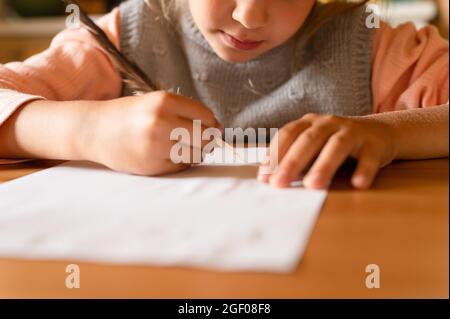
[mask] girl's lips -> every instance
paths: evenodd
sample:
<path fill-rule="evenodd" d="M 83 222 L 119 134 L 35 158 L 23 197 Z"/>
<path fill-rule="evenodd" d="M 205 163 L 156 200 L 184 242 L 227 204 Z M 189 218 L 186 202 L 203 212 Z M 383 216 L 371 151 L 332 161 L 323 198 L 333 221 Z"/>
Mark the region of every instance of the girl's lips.
<path fill-rule="evenodd" d="M 235 48 L 246 51 L 253 50 L 260 46 L 264 41 L 241 41 L 230 35 L 225 32 L 221 31 L 221 35 L 225 42 L 229 45 Z"/>

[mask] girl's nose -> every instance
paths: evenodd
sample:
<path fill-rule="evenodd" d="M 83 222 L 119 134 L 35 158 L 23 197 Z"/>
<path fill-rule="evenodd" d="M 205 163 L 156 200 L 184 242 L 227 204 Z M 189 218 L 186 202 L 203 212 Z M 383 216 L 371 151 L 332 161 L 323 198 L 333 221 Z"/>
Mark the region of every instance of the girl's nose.
<path fill-rule="evenodd" d="M 264 0 L 240 0 L 235 2 L 237 3 L 232 15 L 232 18 L 242 24 L 245 28 L 250 29 L 257 29 L 262 27 L 266 24 L 267 18 L 267 7 Z"/>

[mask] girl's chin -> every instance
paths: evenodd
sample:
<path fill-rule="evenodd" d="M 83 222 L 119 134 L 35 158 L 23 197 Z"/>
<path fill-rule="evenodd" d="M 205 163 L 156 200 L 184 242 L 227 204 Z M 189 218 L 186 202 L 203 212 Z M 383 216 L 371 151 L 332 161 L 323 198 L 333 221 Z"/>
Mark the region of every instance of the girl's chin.
<path fill-rule="evenodd" d="M 240 55 L 225 54 L 221 54 L 216 52 L 217 53 L 219 57 L 228 62 L 233 63 L 245 63 L 252 60 L 252 58 L 244 57 Z"/>
<path fill-rule="evenodd" d="M 230 48 L 226 48 L 220 47 L 218 48 L 214 48 L 215 53 L 223 60 L 232 63 L 244 63 L 248 62 L 257 58 L 260 54 L 256 54 L 255 52 L 249 53 L 251 52 L 239 52 Z"/>

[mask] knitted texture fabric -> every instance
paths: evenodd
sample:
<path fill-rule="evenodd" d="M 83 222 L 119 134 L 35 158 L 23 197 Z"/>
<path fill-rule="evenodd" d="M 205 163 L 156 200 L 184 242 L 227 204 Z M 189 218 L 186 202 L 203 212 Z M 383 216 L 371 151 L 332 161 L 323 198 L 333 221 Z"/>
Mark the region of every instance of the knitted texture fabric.
<path fill-rule="evenodd" d="M 184 7 L 179 17 L 178 28 L 163 18 L 156 0 L 149 0 L 153 4 L 150 8 L 143 0 L 130 0 L 120 5 L 121 21 L 120 39 L 122 52 L 137 63 L 159 87 L 200 101 L 211 109 L 224 127 L 245 128 L 278 128 L 309 113 L 330 114 L 348 116 L 364 115 L 372 112 L 371 73 L 372 30 L 366 27 L 366 9 L 362 7 L 334 18 L 323 26 L 301 47 L 297 45 L 302 37 L 301 31 L 285 43 L 260 56 L 256 59 L 245 63 L 231 63 L 223 60 L 215 53 L 194 22 L 188 7 Z M 124 91 L 124 96 L 131 93 Z"/>

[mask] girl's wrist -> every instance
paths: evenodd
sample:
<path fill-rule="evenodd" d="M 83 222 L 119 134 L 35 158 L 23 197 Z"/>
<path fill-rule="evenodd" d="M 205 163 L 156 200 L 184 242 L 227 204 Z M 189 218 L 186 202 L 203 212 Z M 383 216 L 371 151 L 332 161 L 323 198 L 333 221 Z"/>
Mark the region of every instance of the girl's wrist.
<path fill-rule="evenodd" d="M 364 116 L 360 116 L 356 117 L 364 126 L 370 127 L 370 126 L 374 128 L 374 134 L 377 134 L 377 137 L 380 138 L 385 145 L 385 153 L 383 158 L 388 159 L 388 161 L 392 160 L 397 159 L 399 154 L 401 145 L 400 141 L 402 132 L 399 130 L 397 125 L 395 125 L 395 120 L 394 122 L 389 119 L 389 117 L 384 114 L 379 114 L 377 113 Z"/>
<path fill-rule="evenodd" d="M 0 156 L 9 157 L 41 158 L 63 160 L 70 160 L 89 159 L 87 149 L 89 145 L 86 132 L 89 130 L 89 126 L 84 121 L 93 106 L 85 102 L 72 101 L 68 102 L 41 100 L 35 100 L 27 103 L 21 106 L 0 128 Z"/>
<path fill-rule="evenodd" d="M 99 140 L 101 131 L 100 122 L 101 114 L 105 107 L 107 102 L 105 101 L 82 101 L 79 106 L 82 110 L 79 114 L 74 134 L 72 143 L 73 147 L 73 153 L 76 160 L 85 160 L 97 162 L 99 161 L 98 151 L 99 145 Z"/>
<path fill-rule="evenodd" d="M 389 157 L 393 160 L 397 159 L 399 154 L 401 145 L 400 141 L 400 137 L 401 131 L 399 131 L 397 126 L 389 122 L 385 122 L 381 121 L 385 130 L 386 134 L 388 149 Z"/>

